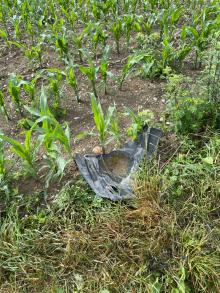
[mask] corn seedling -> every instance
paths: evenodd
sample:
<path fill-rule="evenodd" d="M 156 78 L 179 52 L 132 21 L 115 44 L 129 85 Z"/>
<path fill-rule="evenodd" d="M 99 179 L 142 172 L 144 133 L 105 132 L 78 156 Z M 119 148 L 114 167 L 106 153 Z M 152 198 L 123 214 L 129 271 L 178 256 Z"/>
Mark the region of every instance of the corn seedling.
<path fill-rule="evenodd" d="M 82 101 L 81 100 L 79 94 L 78 84 L 75 73 L 74 69 L 72 65 L 71 65 L 67 68 L 66 75 L 66 79 L 68 83 L 73 89 L 75 93 L 76 98 L 78 103 Z"/>
<path fill-rule="evenodd" d="M 135 66 L 139 65 L 141 61 L 142 61 L 149 57 L 149 54 L 140 52 L 134 54 L 129 56 L 127 62 L 123 68 L 122 75 L 120 81 L 119 88 L 121 89 L 123 84 L 125 80 L 128 76 L 135 68 Z"/>
<path fill-rule="evenodd" d="M 85 66 L 79 65 L 79 68 L 82 73 L 82 74 L 86 75 L 89 80 L 91 83 L 94 95 L 97 97 L 98 97 L 97 91 L 96 88 L 96 80 L 97 74 L 99 70 L 99 66 L 95 66 L 95 65 L 91 58 L 87 53 L 86 56 L 87 54 L 88 66 Z"/>
<path fill-rule="evenodd" d="M 112 118 L 115 110 L 115 106 L 113 107 L 109 107 L 106 114 L 104 114 L 101 104 L 97 100 L 94 94 L 91 97 L 91 104 L 93 115 L 94 122 L 98 133 L 99 139 L 100 144 L 102 148 L 102 152 L 105 153 L 105 146 L 107 143 L 107 137 L 109 128 L 111 125 Z"/>
<path fill-rule="evenodd" d="M 102 5 L 100 5 L 100 9 L 102 12 L 104 16 L 104 20 L 106 24 L 108 22 L 107 19 L 109 12 L 110 9 L 112 5 L 112 0 L 108 0 L 104 2 L 99 3 Z"/>
<path fill-rule="evenodd" d="M 14 28 L 14 35 L 15 39 L 19 40 L 20 42 L 21 36 L 21 32 L 20 27 L 21 17 L 17 16 L 16 15 L 12 22 L 12 24 Z"/>
<path fill-rule="evenodd" d="M 183 12 L 183 7 L 179 6 L 181 7 L 177 8 L 176 7 L 172 10 L 170 12 L 170 22 L 172 30 L 174 30 L 175 29 L 178 22 L 181 17 L 181 16 Z"/>
<path fill-rule="evenodd" d="M 14 103 L 17 107 L 21 115 L 22 115 L 22 103 L 23 105 L 21 98 L 21 78 L 18 76 L 14 74 L 12 74 L 9 80 L 8 87 L 9 92 Z"/>
<path fill-rule="evenodd" d="M 24 132 L 25 134 L 25 140 L 23 144 L 18 141 L 7 136 L 2 134 L 0 134 L 0 139 L 10 144 L 12 148 L 12 152 L 15 154 L 23 161 L 25 169 L 26 169 L 29 174 L 35 174 L 35 170 L 34 165 L 36 149 L 37 145 L 32 145 L 31 143 L 32 131 L 30 130 Z"/>
<path fill-rule="evenodd" d="M 125 15 L 123 19 L 123 30 L 125 33 L 126 40 L 128 52 L 130 49 L 130 41 L 131 33 L 133 29 L 134 19 L 134 15 Z"/>
<path fill-rule="evenodd" d="M 108 46 L 106 46 L 104 50 L 103 56 L 101 60 L 100 67 L 100 72 L 102 80 L 102 81 L 104 84 L 104 93 L 107 94 L 107 77 L 110 76 L 108 77 L 113 77 L 113 76 L 112 72 L 108 71 L 108 56 L 110 47 Z"/>
<path fill-rule="evenodd" d="M 118 55 L 120 55 L 120 39 L 122 35 L 123 30 L 122 27 L 122 21 L 121 19 L 117 19 L 117 21 L 116 21 L 112 24 L 110 29 L 112 33 L 115 40 L 117 52 Z"/>
<path fill-rule="evenodd" d="M 0 111 L 3 113 L 7 120 L 11 120 L 10 119 L 8 112 L 6 108 L 4 97 L 4 95 L 2 91 L 0 89 Z"/>
<path fill-rule="evenodd" d="M 36 85 L 38 78 L 38 76 L 37 76 L 30 81 L 22 81 L 23 88 L 24 90 L 28 95 L 31 99 L 33 102 L 35 99 L 35 95 Z"/>
<path fill-rule="evenodd" d="M 46 186 L 48 187 L 51 180 L 58 177 L 62 177 L 64 169 L 70 161 L 71 153 L 71 149 L 70 132 L 67 123 L 65 125 L 65 130 L 54 117 L 49 109 L 47 101 L 47 97 L 44 91 L 44 89 L 42 86 L 41 92 L 39 110 L 34 108 L 26 107 L 30 114 L 34 116 L 39 117 L 35 121 L 31 123 L 31 131 L 34 131 L 40 134 L 39 135 L 37 141 L 37 145 L 43 145 L 45 149 L 44 161 L 43 166 L 40 171 L 47 169 L 48 171 L 45 178 L 46 182 Z M 63 155 L 63 150 L 68 154 L 69 158 L 65 159 Z"/>
<path fill-rule="evenodd" d="M 49 80 L 49 88 L 51 91 L 51 92 L 53 99 L 53 107 L 55 108 L 59 108 L 60 106 L 60 101 L 62 96 L 60 84 L 62 79 L 62 75 L 63 74 L 50 72 L 48 73 L 49 77 L 48 82 Z"/>
<path fill-rule="evenodd" d="M 100 24 L 96 26 L 95 27 L 95 31 L 92 36 L 92 44 L 95 58 L 97 58 L 97 47 L 100 42 L 104 45 L 102 46 L 105 47 L 107 38 L 107 36 L 101 25 Z"/>
<path fill-rule="evenodd" d="M 82 41 L 84 33 L 80 34 L 79 36 L 75 34 L 74 34 L 72 38 L 73 40 L 73 42 L 78 52 L 80 62 L 82 63 L 83 62 L 82 53 L 83 55 L 82 51 L 83 47 Z"/>
<path fill-rule="evenodd" d="M 43 41 L 41 41 L 39 40 L 36 46 L 27 46 L 27 45 L 20 42 L 14 41 L 7 41 L 7 44 L 10 46 L 15 46 L 21 50 L 23 52 L 24 56 L 28 58 L 28 60 L 33 62 L 36 60 L 38 60 L 39 64 L 42 65 L 42 57 L 43 53 L 42 51 Z"/>
<path fill-rule="evenodd" d="M 68 43 L 66 38 L 63 34 L 63 36 L 57 36 L 56 39 L 55 45 L 60 55 L 62 60 L 63 60 L 65 64 L 66 63 L 69 61 L 69 54 L 68 56 L 69 52 Z"/>
<path fill-rule="evenodd" d="M 172 60 L 173 56 L 174 56 L 173 51 L 171 40 L 170 41 L 168 29 L 167 27 L 164 31 L 164 34 L 162 42 L 162 54 L 161 52 L 162 58 L 162 68 L 164 68 L 169 65 Z"/>

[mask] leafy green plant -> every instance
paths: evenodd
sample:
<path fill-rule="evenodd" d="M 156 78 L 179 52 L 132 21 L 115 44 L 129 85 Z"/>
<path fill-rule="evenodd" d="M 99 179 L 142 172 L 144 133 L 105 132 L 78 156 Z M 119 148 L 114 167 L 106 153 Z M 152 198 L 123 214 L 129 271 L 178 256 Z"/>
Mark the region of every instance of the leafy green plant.
<path fill-rule="evenodd" d="M 71 148 L 70 133 L 69 128 L 67 123 L 65 123 L 65 130 L 54 117 L 49 108 L 47 101 L 47 97 L 45 93 L 43 86 L 41 92 L 39 110 L 30 107 L 26 107 L 30 114 L 39 118 L 33 122 L 31 122 L 31 131 L 36 131 L 39 135 L 37 141 L 39 145 L 43 145 L 45 150 L 43 166 L 41 167 L 40 171 L 47 170 L 47 172 L 43 174 L 45 176 L 46 184 L 47 188 L 52 180 L 58 177 L 62 177 L 64 174 L 64 170 L 66 166 L 70 163 L 71 159 Z M 66 153 L 67 157 L 66 159 L 64 153 Z"/>
<path fill-rule="evenodd" d="M 68 42 L 65 36 L 65 35 L 61 36 L 57 36 L 56 38 L 55 45 L 61 57 L 64 61 L 64 63 L 68 62 L 69 60 L 69 49 Z"/>
<path fill-rule="evenodd" d="M 108 143 L 107 138 L 109 128 L 111 125 L 111 123 L 114 111 L 115 111 L 115 106 L 112 107 L 112 106 L 109 107 L 106 114 L 104 114 L 101 104 L 96 99 L 95 95 L 92 95 L 91 98 L 91 104 L 93 115 L 93 117 L 98 134 L 99 138 L 99 141 L 102 148 L 102 152 L 105 153 L 105 145 Z M 116 124 L 115 127 L 116 129 Z M 113 127 L 112 130 L 114 129 Z"/>
<path fill-rule="evenodd" d="M 8 112 L 6 108 L 4 97 L 4 95 L 2 91 L 0 89 L 0 110 L 5 116 L 7 120 L 11 120 L 10 119 Z"/>
<path fill-rule="evenodd" d="M 167 114 L 171 123 L 171 125 L 177 133 L 181 135 L 193 133 L 198 133 L 206 131 L 209 128 L 214 129 L 218 128 L 219 114 L 220 105 L 219 102 L 214 103 L 210 100 L 208 96 L 204 95 L 205 91 L 201 92 L 199 91 L 200 87 L 199 83 L 193 86 L 192 83 L 188 89 L 184 87 L 184 77 L 179 77 L 176 75 L 169 76 L 168 91 L 166 95 L 168 99 L 167 110 Z M 188 83 L 193 82 L 188 79 Z"/>
<path fill-rule="evenodd" d="M 97 91 L 96 88 L 96 80 L 97 74 L 99 70 L 99 66 L 96 66 L 89 55 L 87 54 L 86 53 L 88 61 L 88 66 L 79 65 L 79 68 L 82 73 L 87 76 L 87 77 L 91 83 L 94 95 L 97 97 L 98 97 Z"/>
<path fill-rule="evenodd" d="M 20 30 L 21 17 L 17 16 L 15 16 L 13 20 L 12 24 L 14 28 L 14 30 L 15 38 L 19 40 L 21 39 L 21 28 Z"/>
<path fill-rule="evenodd" d="M 128 50 L 130 50 L 130 43 L 131 33 L 134 28 L 137 31 L 141 31 L 141 27 L 135 16 L 136 15 L 129 15 L 129 14 L 124 16 L 123 20 L 122 24 L 123 22 L 122 28 L 123 26 L 123 30 L 125 33 L 126 41 Z"/>
<path fill-rule="evenodd" d="M 92 35 L 92 43 L 95 59 L 97 56 L 97 48 L 99 43 L 101 43 L 103 46 L 104 48 L 106 45 L 107 35 L 104 29 L 103 29 L 102 25 L 99 24 L 94 26 L 95 30 L 93 34 Z"/>
<path fill-rule="evenodd" d="M 123 30 L 122 27 L 122 21 L 119 17 L 116 22 L 115 20 L 115 22 L 112 25 L 110 29 L 112 33 L 115 40 L 117 52 L 118 55 L 120 55 L 120 39 L 122 35 Z"/>
<path fill-rule="evenodd" d="M 24 90 L 28 95 L 31 99 L 33 102 L 35 98 L 36 84 L 39 77 L 40 76 L 37 76 L 32 79 L 33 80 L 27 81 L 22 81 L 21 84 L 22 85 Z"/>
<path fill-rule="evenodd" d="M 83 45 L 82 40 L 83 42 L 84 31 L 83 33 L 79 35 L 75 34 L 73 34 L 73 38 L 72 36 L 73 42 L 78 52 L 80 62 L 82 63 L 83 61 L 83 52 L 82 54 Z"/>
<path fill-rule="evenodd" d="M 170 64 L 173 60 L 174 55 L 171 41 L 169 36 L 169 32 L 167 28 L 166 30 L 165 28 L 162 43 L 162 54 L 161 52 L 162 60 L 162 68 L 166 68 L 165 67 L 170 65 Z"/>
<path fill-rule="evenodd" d="M 106 46 L 104 50 L 100 65 L 100 72 L 102 80 L 102 81 L 104 84 L 104 93 L 107 94 L 107 78 L 108 76 L 112 78 L 113 76 L 112 72 L 110 71 L 108 71 L 108 65 L 109 59 L 108 59 L 109 57 L 108 56 L 110 47 L 108 46 Z"/>
<path fill-rule="evenodd" d="M 150 110 L 146 110 L 140 111 L 137 113 L 136 113 L 129 108 L 126 108 L 125 116 L 128 116 L 132 121 L 131 125 L 127 128 L 127 135 L 133 139 L 133 140 L 137 139 L 138 135 L 142 129 L 142 128 L 151 124 L 154 119 L 154 114 Z"/>
<path fill-rule="evenodd" d="M 14 103 L 17 107 L 21 115 L 22 115 L 22 106 L 21 91 L 21 80 L 20 76 L 16 75 L 17 74 L 12 74 L 10 77 L 8 85 L 8 89 Z"/>
<path fill-rule="evenodd" d="M 44 42 L 44 41 L 40 39 L 39 38 L 36 45 L 29 46 L 23 43 L 16 41 L 7 41 L 7 44 L 10 46 L 15 46 L 21 50 L 23 52 L 24 56 L 28 58 L 28 60 L 33 62 L 37 59 L 42 67 L 43 46 Z"/>
<path fill-rule="evenodd" d="M 78 103 L 82 101 L 81 100 L 79 94 L 78 84 L 77 80 L 73 66 L 70 65 L 67 69 L 66 75 L 66 79 L 68 83 L 73 89 L 75 93 L 76 97 Z"/>
<path fill-rule="evenodd" d="M 36 157 L 35 156 L 36 151 L 37 147 L 37 144 L 34 145 L 34 147 L 31 143 L 32 131 L 30 130 L 24 132 L 25 134 L 25 139 L 23 144 L 18 141 L 7 136 L 2 134 L 0 134 L 0 139 L 10 144 L 12 148 L 12 152 L 18 156 L 23 161 L 25 169 L 29 174 L 34 175 L 35 173 L 34 162 Z"/>
<path fill-rule="evenodd" d="M 148 53 L 144 52 L 140 51 L 142 52 L 137 52 L 129 56 L 126 64 L 124 65 L 121 78 L 120 80 L 119 87 L 121 89 L 123 84 L 125 80 L 131 72 L 133 72 L 138 65 L 140 68 L 140 64 L 143 62 L 147 67 L 148 65 L 148 69 L 145 66 L 145 71 L 148 70 L 148 71 L 148 75 L 151 69 L 154 64 L 154 59 L 152 59 L 152 55 Z"/>
<path fill-rule="evenodd" d="M 51 93 L 53 100 L 53 108 L 57 108 L 61 107 L 60 102 L 61 104 L 62 92 L 61 87 L 62 75 L 61 73 L 49 72 L 49 77 L 48 82 L 49 80 L 49 84 L 48 86 L 51 92 Z"/>

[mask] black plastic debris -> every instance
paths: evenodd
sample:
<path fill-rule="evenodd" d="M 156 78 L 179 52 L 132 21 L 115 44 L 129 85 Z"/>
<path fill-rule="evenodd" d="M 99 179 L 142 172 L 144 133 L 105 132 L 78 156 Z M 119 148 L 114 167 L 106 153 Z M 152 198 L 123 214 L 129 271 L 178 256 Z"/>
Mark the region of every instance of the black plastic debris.
<path fill-rule="evenodd" d="M 114 201 L 134 198 L 134 193 L 132 187 L 132 175 L 137 171 L 141 161 L 142 161 L 145 156 L 149 161 L 151 159 L 157 147 L 159 140 L 162 135 L 162 130 L 155 128 L 149 128 L 145 127 L 139 135 L 137 140 L 128 142 L 120 149 L 111 152 L 107 154 L 99 155 L 92 154 L 92 155 L 85 154 L 87 155 L 76 154 L 75 160 L 81 173 L 90 186 L 98 196 L 110 199 Z"/>

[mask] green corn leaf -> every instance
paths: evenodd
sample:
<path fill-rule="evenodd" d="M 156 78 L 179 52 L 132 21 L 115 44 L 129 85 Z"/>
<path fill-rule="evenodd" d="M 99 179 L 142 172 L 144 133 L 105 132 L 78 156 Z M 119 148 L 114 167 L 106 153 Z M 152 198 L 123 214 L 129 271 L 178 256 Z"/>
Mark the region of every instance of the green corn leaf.
<path fill-rule="evenodd" d="M 2 29 L 0 29 L 0 38 L 7 39 L 8 36 L 6 31 Z"/>
<path fill-rule="evenodd" d="M 29 130 L 25 132 L 26 136 L 25 137 L 25 141 L 24 146 L 25 144 L 25 149 L 30 151 L 31 147 L 31 138 L 32 132 L 33 131 Z"/>
<path fill-rule="evenodd" d="M 40 111 L 32 107 L 27 106 L 25 105 L 24 107 L 30 114 L 34 116 L 39 116 L 37 117 L 41 116 L 41 115 Z"/>
<path fill-rule="evenodd" d="M 188 27 L 188 31 L 191 32 L 195 40 L 197 40 L 199 38 L 199 34 L 195 28 L 193 27 Z"/>
<path fill-rule="evenodd" d="M 174 25 L 177 23 L 180 17 L 183 10 L 182 6 L 181 8 L 180 6 L 179 8 L 174 10 L 171 14 L 171 24 Z"/>
<path fill-rule="evenodd" d="M 26 149 L 22 144 L 15 140 L 9 137 L 4 135 L 0 135 L 0 138 L 5 141 L 9 143 L 12 147 L 13 152 L 18 155 L 18 156 L 26 161 L 31 165 L 32 165 L 32 163 L 31 158 Z"/>
<path fill-rule="evenodd" d="M 99 133 L 100 137 L 101 144 L 102 143 L 104 142 L 105 134 L 105 125 L 104 114 L 101 107 L 100 103 L 98 103 L 95 96 L 93 95 L 92 94 L 91 99 L 92 109 L 94 121 L 97 129 Z"/>
<path fill-rule="evenodd" d="M 82 73 L 88 76 L 90 75 L 90 69 L 87 67 L 80 65 L 79 64 L 79 68 Z"/>

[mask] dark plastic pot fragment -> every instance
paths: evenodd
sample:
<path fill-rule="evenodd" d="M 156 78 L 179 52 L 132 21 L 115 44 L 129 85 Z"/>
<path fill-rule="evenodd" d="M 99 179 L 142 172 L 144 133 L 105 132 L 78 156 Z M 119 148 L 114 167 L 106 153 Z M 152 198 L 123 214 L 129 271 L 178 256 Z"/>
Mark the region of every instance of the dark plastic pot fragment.
<path fill-rule="evenodd" d="M 142 160 L 145 156 L 149 160 L 151 159 L 157 147 L 159 140 L 162 135 L 162 130 L 155 128 L 149 128 L 145 127 L 139 135 L 137 140 L 127 142 L 122 148 L 103 155 L 97 155 L 93 154 L 91 155 L 85 154 L 87 155 L 76 154 L 75 159 L 80 172 L 93 190 L 98 196 L 109 199 L 114 201 L 134 198 L 134 193 L 132 187 L 132 175 L 137 171 Z"/>

